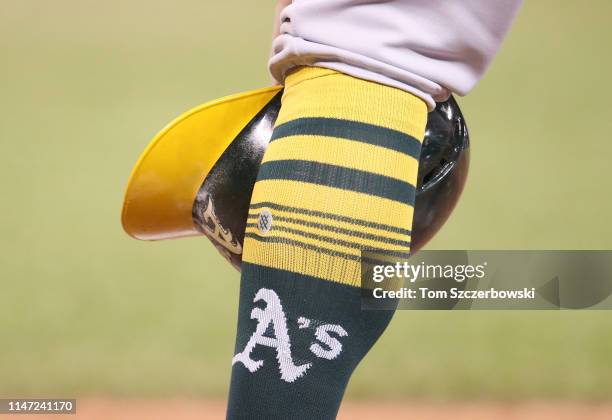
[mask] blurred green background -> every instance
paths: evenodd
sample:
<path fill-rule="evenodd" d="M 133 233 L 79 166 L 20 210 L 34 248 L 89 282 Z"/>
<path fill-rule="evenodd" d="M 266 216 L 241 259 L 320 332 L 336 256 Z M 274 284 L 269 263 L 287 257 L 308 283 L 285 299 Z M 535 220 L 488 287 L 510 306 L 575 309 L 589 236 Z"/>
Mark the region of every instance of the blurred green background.
<path fill-rule="evenodd" d="M 0 217 L 0 396 L 96 395 L 226 397 L 233 349 L 239 277 L 204 238 L 154 243 L 137 242 L 123 233 L 119 220 L 123 190 L 133 164 L 155 132 L 184 110 L 216 97 L 269 84 L 266 66 L 272 26 L 273 2 L 166 0 L 3 1 L 0 7 L 0 177 L 2 185 Z M 499 56 L 474 93 L 460 101 L 471 128 L 474 149 L 470 179 L 461 203 L 430 247 L 474 249 L 612 249 L 610 157 L 612 153 L 610 105 L 612 62 L 610 51 L 612 3 L 608 0 L 566 1 L 539 0 L 526 3 Z M 612 315 L 607 312 L 405 312 L 398 313 L 390 328 L 355 374 L 348 390 L 350 396 L 441 399 L 472 398 L 516 399 L 547 398 L 608 399 L 612 394 Z"/>

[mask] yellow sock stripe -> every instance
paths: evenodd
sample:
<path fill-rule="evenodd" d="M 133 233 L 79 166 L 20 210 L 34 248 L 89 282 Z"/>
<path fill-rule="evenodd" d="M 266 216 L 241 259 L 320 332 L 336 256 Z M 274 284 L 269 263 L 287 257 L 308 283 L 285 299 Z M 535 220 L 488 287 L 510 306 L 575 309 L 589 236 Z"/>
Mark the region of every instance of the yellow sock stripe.
<path fill-rule="evenodd" d="M 331 281 L 352 285 L 360 285 L 361 266 L 359 260 L 352 260 L 328 254 L 323 253 L 316 249 L 310 249 L 293 244 L 265 242 L 265 238 L 253 238 L 246 236 L 244 242 L 244 251 L 243 260 L 247 262 L 299 273 Z"/>
<path fill-rule="evenodd" d="M 394 88 L 363 80 L 325 69 L 306 67 L 298 70 L 286 78 L 282 109 L 277 121 L 276 126 L 298 118 L 309 117 L 323 117 L 353 120 L 389 128 L 406 133 L 422 141 L 427 119 L 427 106 L 422 100 L 407 92 Z"/>
<path fill-rule="evenodd" d="M 410 205 L 396 201 L 357 192 L 295 181 L 270 179 L 257 182 L 250 203 L 255 204 L 268 201 L 273 197 L 275 203 L 287 206 L 293 206 L 299 203 L 315 211 L 328 212 L 347 217 L 359 219 L 374 223 L 384 223 L 402 229 L 409 229 L 413 218 L 413 209 Z"/>
<path fill-rule="evenodd" d="M 329 251 L 344 255 L 351 258 L 358 259 L 360 256 L 360 250 L 356 248 L 351 248 L 341 245 L 331 243 L 323 242 L 318 239 L 305 237 L 304 236 L 272 229 L 267 235 L 261 235 L 256 228 L 248 228 L 245 232 L 246 235 L 252 235 L 262 239 L 271 238 L 282 238 L 287 240 L 287 242 L 291 242 L 302 243 L 321 250 L 321 252 Z"/>
<path fill-rule="evenodd" d="M 361 170 L 402 180 L 416 186 L 418 170 L 418 162 L 413 157 L 388 149 L 364 143 L 334 137 L 312 136 L 291 136 L 276 140 L 270 144 L 264 156 L 262 163 L 278 160 L 308 158 L 308 160 Z M 399 172 L 396 168 L 402 168 Z"/>

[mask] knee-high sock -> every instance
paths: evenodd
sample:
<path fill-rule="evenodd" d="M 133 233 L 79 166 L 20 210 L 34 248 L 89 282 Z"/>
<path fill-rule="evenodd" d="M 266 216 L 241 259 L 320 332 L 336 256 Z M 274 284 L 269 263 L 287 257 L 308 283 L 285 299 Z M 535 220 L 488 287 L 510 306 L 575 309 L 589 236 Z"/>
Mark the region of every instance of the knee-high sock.
<path fill-rule="evenodd" d="M 228 419 L 335 419 L 350 375 L 388 325 L 393 313 L 386 311 L 362 311 L 360 297 L 360 253 L 364 248 L 404 254 L 409 248 L 419 156 L 427 115 L 426 104 L 409 93 L 320 68 L 302 68 L 287 78 L 282 105 L 272 139 L 261 166 L 251 201 L 245 238 L 240 294 L 238 328 L 228 407 Z"/>

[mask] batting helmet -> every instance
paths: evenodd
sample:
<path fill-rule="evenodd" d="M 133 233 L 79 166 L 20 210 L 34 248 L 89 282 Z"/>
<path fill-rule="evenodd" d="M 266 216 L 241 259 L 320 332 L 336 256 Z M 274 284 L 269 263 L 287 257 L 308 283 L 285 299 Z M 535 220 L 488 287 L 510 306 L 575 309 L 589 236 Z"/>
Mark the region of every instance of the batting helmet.
<path fill-rule="evenodd" d="M 259 166 L 270 139 L 281 104 L 282 87 L 272 87 L 231 96 L 207 103 L 180 116 L 159 133 L 143 153 L 132 172 L 126 191 L 122 215 L 123 227 L 128 234 L 141 240 L 157 240 L 205 234 L 221 252 L 236 268 L 240 269 L 243 240 L 249 204 Z M 429 114 L 420 160 L 411 243 L 413 252 L 419 249 L 434 236 L 448 218 L 459 198 L 466 180 L 469 163 L 469 138 L 464 119 L 455 100 L 451 97 L 448 101 L 437 104 L 436 109 Z"/>

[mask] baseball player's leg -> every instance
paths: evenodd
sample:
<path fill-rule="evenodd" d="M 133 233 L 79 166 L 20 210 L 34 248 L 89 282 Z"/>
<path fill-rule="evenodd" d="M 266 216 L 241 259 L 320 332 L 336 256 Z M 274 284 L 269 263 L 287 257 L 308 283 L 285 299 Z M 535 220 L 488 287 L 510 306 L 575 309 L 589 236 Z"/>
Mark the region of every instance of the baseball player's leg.
<path fill-rule="evenodd" d="M 272 139 L 261 166 L 251 202 L 245 238 L 236 347 L 233 365 L 228 412 L 229 419 L 334 419 L 350 376 L 384 330 L 392 317 L 389 311 L 362 311 L 360 304 L 360 253 L 362 249 L 378 249 L 388 253 L 405 254 L 409 248 L 418 163 L 427 114 L 426 103 L 409 93 L 320 68 L 302 68 L 287 78 L 283 102 Z"/>

